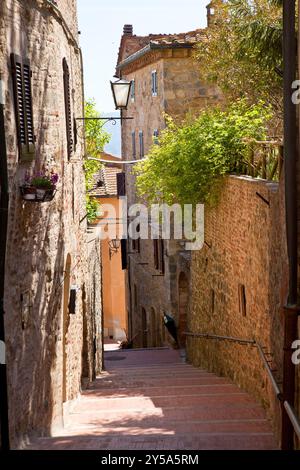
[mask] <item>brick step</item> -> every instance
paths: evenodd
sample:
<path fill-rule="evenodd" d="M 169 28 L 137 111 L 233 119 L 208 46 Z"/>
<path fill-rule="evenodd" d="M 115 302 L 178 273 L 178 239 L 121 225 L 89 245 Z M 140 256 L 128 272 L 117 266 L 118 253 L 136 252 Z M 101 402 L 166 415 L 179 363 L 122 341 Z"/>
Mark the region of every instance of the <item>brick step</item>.
<path fill-rule="evenodd" d="M 89 399 L 82 400 L 78 402 L 72 411 L 76 413 L 77 410 L 81 412 L 88 411 L 92 408 L 95 412 L 99 410 L 105 410 L 113 408 L 116 411 L 121 411 L 124 409 L 128 411 L 132 409 L 136 410 L 140 409 L 145 410 L 151 410 L 157 408 L 181 407 L 185 408 L 186 406 L 196 408 L 200 406 L 210 407 L 227 406 L 237 406 L 237 404 L 252 404 L 253 402 L 251 398 L 247 394 L 239 393 L 224 394 L 212 395 L 208 394 L 204 395 L 189 395 L 181 397 L 166 394 L 165 397 L 156 397 L 152 398 L 148 397 L 135 397 L 113 398 L 101 398 L 93 400 Z M 222 405 L 220 405 L 220 400 L 222 400 Z"/>
<path fill-rule="evenodd" d="M 84 429 L 90 435 L 107 435 L 111 436 L 130 435 L 140 435 L 159 434 L 163 436 L 168 435 L 173 435 L 176 431 L 176 435 L 183 433 L 195 434 L 202 433 L 225 433 L 236 432 L 248 434 L 250 433 L 263 434 L 270 434 L 270 425 L 268 421 L 264 419 L 252 419 L 247 420 L 239 420 L 201 421 L 178 422 L 169 421 L 163 426 L 156 420 L 148 420 L 144 428 L 144 420 L 141 426 L 126 426 L 126 422 L 123 426 L 91 426 L 83 425 L 71 426 L 65 429 L 65 435 L 80 435 Z"/>
<path fill-rule="evenodd" d="M 138 388 L 133 385 L 132 387 L 120 388 L 113 388 L 110 394 L 107 389 L 104 390 L 100 389 L 96 391 L 94 390 L 85 390 L 82 394 L 82 400 L 90 397 L 96 400 L 99 398 L 111 398 L 134 397 L 138 395 L 146 396 L 151 398 L 156 397 L 165 396 L 167 388 L 163 387 L 148 386 L 143 388 Z M 196 384 L 187 386 L 185 383 L 181 385 L 172 385 L 172 392 L 178 396 L 194 394 L 201 395 L 213 394 L 218 395 L 224 395 L 225 393 L 238 392 L 238 390 L 234 384 L 219 384 L 209 385 L 205 384 L 201 385 Z M 240 393 L 244 393 L 241 390 Z"/>
<path fill-rule="evenodd" d="M 194 369 L 169 369 L 143 370 L 142 368 L 136 369 L 130 372 L 131 375 L 147 377 L 152 376 L 162 376 L 166 374 L 169 376 L 171 375 L 175 376 L 180 375 L 184 376 L 188 375 L 197 376 L 202 375 L 209 376 L 216 375 L 212 373 L 205 371 Z M 119 371 L 115 369 L 111 369 L 109 377 L 111 378 L 116 377 L 121 377 L 128 376 L 128 373 L 125 373 L 123 369 Z M 100 380 L 104 377 L 99 376 L 96 380 Z"/>
<path fill-rule="evenodd" d="M 101 386 L 97 384 L 94 389 L 97 390 L 106 388 L 107 389 L 112 389 L 116 390 L 129 387 L 136 387 L 137 389 L 146 387 L 150 384 L 156 386 L 167 387 L 166 391 L 170 386 L 170 382 L 167 378 L 163 379 L 154 379 L 149 382 L 149 380 L 138 380 L 134 381 L 132 378 L 128 377 L 126 381 L 125 378 L 121 381 L 103 384 Z M 194 378 L 187 378 L 183 380 L 181 379 L 172 379 L 172 386 L 189 385 L 196 385 L 194 384 L 203 385 L 225 384 L 229 382 L 224 378 L 213 376 L 212 377 L 198 378 L 196 382 Z"/>
<path fill-rule="evenodd" d="M 132 409 L 128 410 L 124 409 L 89 410 L 73 412 L 67 419 L 68 423 L 81 424 L 105 425 L 110 424 L 115 426 L 119 426 L 125 422 L 130 421 L 132 425 L 139 426 L 146 421 L 145 425 L 147 425 L 147 418 L 151 418 L 151 422 L 155 416 L 161 426 L 166 426 L 169 420 L 179 422 L 184 422 L 197 420 L 201 421 L 239 419 L 255 419 L 259 418 L 264 419 L 265 415 L 260 406 L 254 405 L 247 406 L 243 405 L 229 405 L 225 407 L 221 405 L 219 407 L 193 406 L 181 408 L 176 407 L 169 407 L 162 409 L 156 408 L 144 410 L 138 409 Z"/>
<path fill-rule="evenodd" d="M 35 449 L 44 450 L 49 449 L 49 446 L 57 450 L 90 450 L 140 450 L 217 450 L 270 450 L 275 449 L 273 438 L 271 434 L 260 435 L 256 434 L 222 434 L 202 434 L 195 436 L 181 435 L 177 436 L 164 436 L 162 440 L 160 435 L 103 437 L 99 436 L 67 436 L 48 439 L 44 438 L 32 442 L 28 449 Z"/>

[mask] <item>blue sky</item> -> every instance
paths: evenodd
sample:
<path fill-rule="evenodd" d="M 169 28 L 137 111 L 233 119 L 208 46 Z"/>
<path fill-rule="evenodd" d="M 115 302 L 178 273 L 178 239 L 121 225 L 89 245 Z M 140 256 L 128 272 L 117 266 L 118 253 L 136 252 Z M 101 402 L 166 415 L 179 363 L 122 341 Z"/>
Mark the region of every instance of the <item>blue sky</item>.
<path fill-rule="evenodd" d="M 146 35 L 150 33 L 175 33 L 184 32 L 206 26 L 206 6 L 210 0 L 153 0 L 149 1 L 141 0 L 78 0 L 79 31 L 81 31 L 80 42 L 83 52 L 85 84 L 85 92 L 86 98 L 95 98 L 98 110 L 102 113 L 108 113 L 114 110 L 109 83 L 114 74 L 120 40 L 124 24 L 133 24 L 134 34 L 141 35 Z"/>

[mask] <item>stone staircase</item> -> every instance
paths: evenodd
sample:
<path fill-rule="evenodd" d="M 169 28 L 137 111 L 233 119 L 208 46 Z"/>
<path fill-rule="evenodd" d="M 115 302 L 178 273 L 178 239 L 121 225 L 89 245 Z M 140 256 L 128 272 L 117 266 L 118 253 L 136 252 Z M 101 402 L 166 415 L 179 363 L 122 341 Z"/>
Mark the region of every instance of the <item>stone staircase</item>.
<path fill-rule="evenodd" d="M 216 450 L 221 449 L 240 450 L 245 449 L 264 450 L 277 448 L 271 428 L 264 411 L 250 396 L 226 379 L 196 368 L 183 362 L 179 352 L 171 349 L 158 348 L 141 350 L 122 350 L 104 353 L 106 370 L 80 398 L 73 406 L 62 433 L 56 437 L 34 439 L 28 449 L 107 450 Z"/>

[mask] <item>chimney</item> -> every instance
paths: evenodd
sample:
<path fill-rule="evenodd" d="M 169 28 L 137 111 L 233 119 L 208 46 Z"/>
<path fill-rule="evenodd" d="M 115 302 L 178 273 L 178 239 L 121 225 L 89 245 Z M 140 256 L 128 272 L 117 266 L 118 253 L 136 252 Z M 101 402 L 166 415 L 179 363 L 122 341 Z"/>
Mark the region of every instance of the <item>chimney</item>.
<path fill-rule="evenodd" d="M 134 35 L 133 34 L 133 26 L 129 24 L 125 24 L 127 25 L 124 25 L 123 31 L 123 35 L 130 36 Z"/>
<path fill-rule="evenodd" d="M 206 6 L 207 10 L 207 26 L 210 27 L 214 22 L 215 9 L 214 8 L 212 4 L 214 2 L 211 2 Z"/>

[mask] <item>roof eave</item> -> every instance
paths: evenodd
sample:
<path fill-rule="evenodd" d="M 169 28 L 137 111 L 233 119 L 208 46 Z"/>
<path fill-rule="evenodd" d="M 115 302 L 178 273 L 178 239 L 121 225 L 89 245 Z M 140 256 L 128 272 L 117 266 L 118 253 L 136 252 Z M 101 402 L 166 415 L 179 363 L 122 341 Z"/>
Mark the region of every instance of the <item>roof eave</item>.
<path fill-rule="evenodd" d="M 123 61 L 119 64 L 117 65 L 116 70 L 119 71 L 125 67 L 139 59 L 147 54 L 153 50 L 157 50 L 178 49 L 191 49 L 195 46 L 194 45 L 193 43 L 185 43 L 163 44 L 159 44 L 151 43 L 145 47 L 144 48 L 128 57 Z"/>

